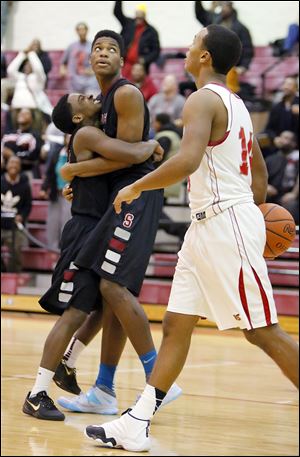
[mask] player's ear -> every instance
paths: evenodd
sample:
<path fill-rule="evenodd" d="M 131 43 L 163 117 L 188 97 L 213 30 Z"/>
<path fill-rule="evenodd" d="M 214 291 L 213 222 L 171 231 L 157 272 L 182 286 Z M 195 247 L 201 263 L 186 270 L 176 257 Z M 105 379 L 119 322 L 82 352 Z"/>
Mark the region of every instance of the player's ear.
<path fill-rule="evenodd" d="M 124 59 L 122 56 L 120 60 L 121 67 L 125 66 L 124 65 Z"/>
<path fill-rule="evenodd" d="M 207 50 L 203 50 L 200 55 L 200 61 L 201 63 L 205 63 L 209 61 L 210 58 L 211 60 L 211 55 L 209 51 Z"/>
<path fill-rule="evenodd" d="M 84 115 L 80 113 L 76 113 L 78 114 L 74 114 L 72 118 L 72 122 L 76 124 L 78 124 L 82 122 L 84 118 Z"/>

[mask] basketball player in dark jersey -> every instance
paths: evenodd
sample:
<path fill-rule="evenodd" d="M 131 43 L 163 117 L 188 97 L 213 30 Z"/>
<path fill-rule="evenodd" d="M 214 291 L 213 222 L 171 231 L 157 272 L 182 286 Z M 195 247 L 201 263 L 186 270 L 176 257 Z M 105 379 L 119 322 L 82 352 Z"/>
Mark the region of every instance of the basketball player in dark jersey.
<path fill-rule="evenodd" d="M 63 231 L 61 242 L 62 253 L 52 277 L 52 285 L 40 301 L 41 306 L 48 311 L 61 315 L 48 336 L 44 348 L 43 354 L 36 381 L 32 391 L 28 394 L 23 407 L 24 412 L 40 419 L 57 420 L 63 420 L 64 416 L 55 406 L 47 393 L 52 377 L 65 349 L 73 334 L 80 326 L 93 309 L 97 308 L 98 317 L 93 316 L 98 322 L 101 315 L 102 304 L 99 292 L 99 279 L 97 275 L 89 270 L 78 269 L 73 262 L 76 255 L 89 233 L 96 225 L 106 211 L 109 198 L 107 176 L 83 178 L 75 178 L 72 183 L 74 198 L 72 202 L 72 218 L 66 225 Z M 133 163 L 142 162 L 152 154 L 157 146 L 155 141 L 133 144 L 127 143 L 107 137 L 100 129 L 91 126 L 98 118 L 97 114 L 101 107 L 100 103 L 89 97 L 78 94 L 72 94 L 63 96 L 53 111 L 53 121 L 67 133 L 72 133 L 69 146 L 69 160 L 73 162 L 88 159 L 99 154 L 103 155 L 90 161 L 97 170 L 97 175 L 104 174 L 128 166 Z M 118 332 L 117 351 L 121 355 L 126 339 L 121 327 L 115 318 L 116 331 Z M 93 138 L 93 150 L 89 149 L 87 145 L 83 148 L 81 144 L 84 138 Z M 64 109 L 69 110 L 70 116 L 65 115 Z M 114 330 L 110 325 L 109 332 Z M 109 160 L 104 158 L 109 155 Z"/>
<path fill-rule="evenodd" d="M 157 230 L 163 202 L 163 190 L 152 192 L 146 192 L 132 205 L 128 205 L 118 217 L 110 204 L 104 216 L 89 236 L 74 262 L 76 266 L 94 271 L 100 278 L 100 288 L 102 297 L 120 321 L 149 376 L 156 358 L 156 352 L 151 335 L 147 317 L 136 298 L 139 294 L 153 246 Z M 102 108 L 101 113 L 101 127 L 107 135 L 129 141 L 147 140 L 149 127 L 149 112 L 141 92 L 128 81 L 120 76 L 123 59 L 123 43 L 120 35 L 107 29 L 96 34 L 92 45 L 91 64 L 101 89 Z M 108 178 L 111 203 L 121 187 L 130 183 L 150 172 L 155 168 L 150 160 L 126 170 L 110 173 Z M 85 396 L 81 395 L 70 400 L 64 397 L 57 399 L 60 405 L 73 411 L 92 412 L 94 407 L 93 402 L 94 392 L 92 387 Z M 87 176 L 87 161 L 76 165 L 76 175 Z M 174 398 L 182 392 L 175 384 L 170 394 Z M 103 338 L 108 327 L 103 323 Z M 115 367 L 109 367 L 111 377 Z M 170 401 L 170 395 L 166 403 Z"/>

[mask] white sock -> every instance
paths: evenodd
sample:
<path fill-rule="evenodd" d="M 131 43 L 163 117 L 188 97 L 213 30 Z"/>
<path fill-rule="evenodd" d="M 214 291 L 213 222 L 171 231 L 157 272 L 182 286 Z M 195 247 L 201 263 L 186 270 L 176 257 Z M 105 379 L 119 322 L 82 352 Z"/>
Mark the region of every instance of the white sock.
<path fill-rule="evenodd" d="M 70 368 L 74 368 L 76 364 L 76 362 L 80 354 L 86 346 L 85 344 L 75 337 L 73 337 L 66 351 L 65 352 L 64 357 L 66 365 Z"/>
<path fill-rule="evenodd" d="M 146 386 L 140 398 L 130 412 L 130 414 L 136 418 L 144 420 L 151 420 L 156 411 L 159 407 L 166 393 L 163 392 L 148 384 Z"/>
<path fill-rule="evenodd" d="M 49 388 L 51 382 L 54 375 L 54 371 L 51 371 L 47 369 L 40 367 L 39 366 L 38 372 L 35 383 L 31 391 L 30 397 L 31 397 L 42 391 L 46 391 L 48 393 Z"/>

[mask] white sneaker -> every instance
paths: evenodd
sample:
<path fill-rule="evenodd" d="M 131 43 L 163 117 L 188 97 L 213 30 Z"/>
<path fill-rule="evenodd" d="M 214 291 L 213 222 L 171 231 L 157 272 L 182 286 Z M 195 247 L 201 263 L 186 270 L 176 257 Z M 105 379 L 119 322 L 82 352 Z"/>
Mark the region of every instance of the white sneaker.
<path fill-rule="evenodd" d="M 182 389 L 175 383 L 173 383 L 163 400 L 161 406 L 162 407 L 175 400 L 183 393 Z"/>
<path fill-rule="evenodd" d="M 85 393 L 82 392 L 77 396 L 69 398 L 67 397 L 59 397 L 57 401 L 59 405 L 71 411 L 86 413 L 96 413 L 106 415 L 113 415 L 118 413 L 117 401 L 115 397 L 104 391 L 96 386 L 93 386 Z"/>
<path fill-rule="evenodd" d="M 128 451 L 137 452 L 148 451 L 150 448 L 150 444 L 149 431 L 150 421 L 138 419 L 132 416 L 129 410 L 119 418 L 111 422 L 108 422 L 101 425 L 90 425 L 86 427 L 85 434 L 87 437 L 95 440 L 100 443 L 105 447 L 116 448 L 122 448 Z"/>

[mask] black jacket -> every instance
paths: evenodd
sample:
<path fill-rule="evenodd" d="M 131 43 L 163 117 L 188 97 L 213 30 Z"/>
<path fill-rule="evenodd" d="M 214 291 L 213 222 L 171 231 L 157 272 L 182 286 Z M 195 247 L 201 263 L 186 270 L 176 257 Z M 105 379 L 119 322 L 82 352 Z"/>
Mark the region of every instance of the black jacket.
<path fill-rule="evenodd" d="M 237 65 L 248 69 L 254 54 L 254 51 L 251 37 L 249 31 L 237 18 L 237 14 L 234 10 L 234 15 L 231 30 L 237 34 L 240 39 L 242 43 L 242 54 L 240 60 Z M 207 11 L 203 7 L 201 1 L 195 1 L 195 13 L 196 17 L 201 24 L 205 27 L 211 24 L 220 24 L 222 21 L 222 15 Z"/>
<path fill-rule="evenodd" d="M 138 55 L 144 59 L 145 68 L 148 73 L 150 64 L 155 61 L 156 61 L 159 56 L 160 52 L 160 48 L 159 37 L 157 32 L 154 27 L 150 26 L 146 21 L 146 27 L 140 38 L 138 50 Z M 115 1 L 114 14 L 117 19 L 118 19 L 122 27 L 121 34 L 124 40 L 125 46 L 125 56 L 126 58 L 126 53 L 134 38 L 135 28 L 135 19 L 127 17 L 123 14 L 121 1 Z"/>
<path fill-rule="evenodd" d="M 13 212 L 22 216 L 23 222 L 25 224 L 27 220 L 31 210 L 32 204 L 32 200 L 31 187 L 27 175 L 21 172 L 19 182 L 15 184 L 11 184 L 6 178 L 6 174 L 1 175 L 1 195 L 3 200 L 1 210 L 1 228 L 7 229 L 11 229 L 11 224 L 5 218 L 5 214 L 8 213 Z M 17 201 L 13 202 L 13 200 L 9 199 L 9 190 L 13 197 L 18 197 Z"/>

